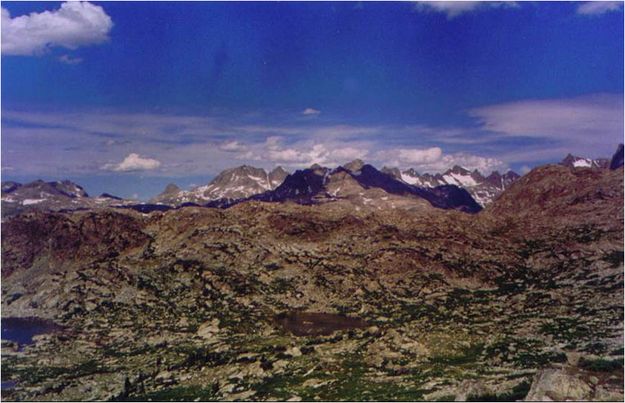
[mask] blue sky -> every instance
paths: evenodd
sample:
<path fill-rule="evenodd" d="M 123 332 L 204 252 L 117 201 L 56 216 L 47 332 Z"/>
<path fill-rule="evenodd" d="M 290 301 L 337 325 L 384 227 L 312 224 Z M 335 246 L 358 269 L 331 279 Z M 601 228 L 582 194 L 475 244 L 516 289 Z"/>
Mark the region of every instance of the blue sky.
<path fill-rule="evenodd" d="M 2 178 L 19 180 L 72 178 L 85 186 L 90 193 L 104 192 L 148 198 L 173 181 L 184 187 L 205 183 L 220 170 L 245 163 L 266 168 L 282 165 L 290 170 L 316 163 L 334 166 L 358 157 L 372 163 L 435 172 L 458 164 L 483 171 L 514 169 L 518 171 L 562 159 L 568 152 L 590 157 L 608 157 L 623 140 L 623 3 L 547 2 L 508 2 L 296 3 L 112 2 L 108 3 L 2 2 Z"/>

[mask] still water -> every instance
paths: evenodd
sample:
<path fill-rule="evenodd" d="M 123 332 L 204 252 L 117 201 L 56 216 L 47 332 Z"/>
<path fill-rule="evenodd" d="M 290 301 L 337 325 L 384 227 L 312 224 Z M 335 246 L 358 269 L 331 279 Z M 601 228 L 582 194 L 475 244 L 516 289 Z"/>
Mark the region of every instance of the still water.
<path fill-rule="evenodd" d="M 1 338 L 4 340 L 9 340 L 17 343 L 21 346 L 31 344 L 33 341 L 33 336 L 43 334 L 53 333 L 61 331 L 62 327 L 49 320 L 38 318 L 18 318 L 12 317 L 10 318 L 2 318 L 0 323 L 1 329 Z"/>
<path fill-rule="evenodd" d="M 359 318 L 327 313 L 299 312 L 291 312 L 283 314 L 277 315 L 274 320 L 283 328 L 296 336 L 306 336 L 329 335 L 338 330 L 345 330 L 357 328 L 363 328 L 367 326 L 366 322 Z"/>

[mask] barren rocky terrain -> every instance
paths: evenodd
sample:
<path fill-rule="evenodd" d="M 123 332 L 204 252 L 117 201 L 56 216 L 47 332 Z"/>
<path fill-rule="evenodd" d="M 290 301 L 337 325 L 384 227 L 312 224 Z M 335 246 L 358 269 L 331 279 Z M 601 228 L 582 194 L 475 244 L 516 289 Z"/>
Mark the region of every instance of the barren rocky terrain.
<path fill-rule="evenodd" d="M 25 212 L 3 222 L 2 253 L 2 317 L 48 317 L 65 330 L 35 337 L 35 343 L 21 347 L 3 340 L 2 381 L 14 381 L 14 388 L 2 391 L 3 400 L 561 400 L 623 400 L 623 170 L 551 166 L 535 169 L 512 184 L 494 203 L 478 214 L 434 208 L 420 199 L 387 209 L 378 197 L 375 206 L 342 200 L 311 206 L 250 201 L 225 209 L 194 207 L 144 214 L 135 211 L 107 208 L 69 212 Z"/>

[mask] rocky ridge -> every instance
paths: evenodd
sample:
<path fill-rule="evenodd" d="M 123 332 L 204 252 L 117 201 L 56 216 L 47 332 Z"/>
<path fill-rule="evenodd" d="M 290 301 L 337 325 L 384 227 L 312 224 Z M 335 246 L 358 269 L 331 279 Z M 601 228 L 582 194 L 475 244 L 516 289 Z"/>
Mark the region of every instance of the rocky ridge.
<path fill-rule="evenodd" d="M 487 176 L 483 176 L 478 170 L 470 171 L 457 165 L 443 173 L 432 174 L 428 173 L 420 174 L 412 168 L 402 171 L 397 168 L 391 168 L 385 167 L 381 170 L 387 173 L 399 180 L 411 185 L 422 187 L 431 188 L 444 185 L 454 185 L 462 188 L 468 191 L 471 196 L 483 207 L 491 203 L 500 194 L 509 187 L 511 183 L 521 177 L 513 171 L 508 171 L 502 175 L 498 171 L 494 171 Z"/>
<path fill-rule="evenodd" d="M 609 168 L 610 160 L 605 158 L 593 159 L 576 156 L 569 153 L 559 164 L 571 168 Z"/>
<path fill-rule="evenodd" d="M 274 189 L 281 184 L 288 174 L 282 167 L 278 167 L 268 173 L 264 169 L 244 165 L 239 167 L 228 169 L 222 172 L 210 182 L 206 185 L 200 186 L 188 191 L 181 190 L 175 184 L 169 184 L 163 192 L 151 200 L 152 203 L 159 203 L 177 206 L 186 203 L 204 204 L 213 201 L 230 201 L 248 198 L 250 196 Z"/>
<path fill-rule="evenodd" d="M 81 186 L 68 180 L 49 182 L 37 180 L 26 184 L 9 181 L 2 183 L 1 203 L 3 217 L 14 215 L 29 210 L 52 211 L 82 209 L 125 205 L 135 203 L 105 193 L 97 197 L 90 197 Z"/>

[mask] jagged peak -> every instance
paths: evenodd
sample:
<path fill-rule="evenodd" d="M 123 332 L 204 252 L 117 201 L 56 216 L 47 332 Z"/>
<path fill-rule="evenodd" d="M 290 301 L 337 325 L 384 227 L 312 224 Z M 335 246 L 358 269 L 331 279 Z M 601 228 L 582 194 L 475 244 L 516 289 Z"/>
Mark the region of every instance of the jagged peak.
<path fill-rule="evenodd" d="M 179 193 L 181 190 L 177 185 L 173 183 L 169 183 L 165 188 L 163 192 L 161 193 L 166 194 Z"/>
<path fill-rule="evenodd" d="M 287 172 L 283 167 L 279 165 L 280 166 L 275 167 L 269 174 L 280 173 L 288 174 L 288 170 Z"/>
<path fill-rule="evenodd" d="M 467 169 L 459 165 L 454 165 L 451 169 L 447 170 L 444 174 L 454 173 L 463 175 L 470 174 L 470 171 Z"/>
<path fill-rule="evenodd" d="M 360 171 L 365 164 L 361 159 L 354 159 L 354 160 L 348 163 L 343 165 L 344 168 L 351 172 L 355 172 Z"/>

